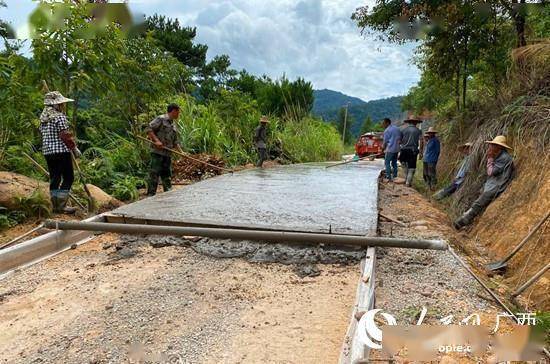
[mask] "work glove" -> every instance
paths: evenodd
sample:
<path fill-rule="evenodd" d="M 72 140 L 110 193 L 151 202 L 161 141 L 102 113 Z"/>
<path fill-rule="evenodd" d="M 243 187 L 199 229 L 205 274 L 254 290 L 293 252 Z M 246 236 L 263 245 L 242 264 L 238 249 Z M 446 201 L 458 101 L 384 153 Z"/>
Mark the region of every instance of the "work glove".
<path fill-rule="evenodd" d="M 75 158 L 79 158 L 83 155 L 82 154 L 78 147 L 75 147 L 72 152 Z"/>

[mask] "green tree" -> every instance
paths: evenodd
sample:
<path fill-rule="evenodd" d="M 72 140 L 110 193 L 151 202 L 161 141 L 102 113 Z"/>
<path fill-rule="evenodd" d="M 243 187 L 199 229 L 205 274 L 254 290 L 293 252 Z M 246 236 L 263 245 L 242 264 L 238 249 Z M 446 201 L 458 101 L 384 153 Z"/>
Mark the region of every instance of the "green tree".
<path fill-rule="evenodd" d="M 273 114 L 291 119 L 298 120 L 309 113 L 312 109 L 314 100 L 313 85 L 301 78 L 291 82 L 285 75 L 282 78 L 274 82 L 267 80 L 260 86 L 257 92 L 257 96 L 260 107 L 263 113 L 268 114 Z"/>
<path fill-rule="evenodd" d="M 361 127 L 360 134 L 360 135 L 364 134 L 368 132 L 376 132 L 383 131 L 383 128 L 382 128 L 380 123 L 374 123 L 369 115 L 367 117 L 364 121 Z"/>
<path fill-rule="evenodd" d="M 192 27 L 184 27 L 180 25 L 179 20 L 167 18 L 165 16 L 155 15 L 146 19 L 146 28 L 158 42 L 161 47 L 172 53 L 175 58 L 188 67 L 192 69 L 197 73 L 206 66 L 206 58 L 208 46 L 194 43 L 197 33 L 196 28 Z"/>
<path fill-rule="evenodd" d="M 415 60 L 421 69 L 427 70 L 443 82 L 452 84 L 457 109 L 464 108 L 467 100 L 468 82 L 473 75 L 478 72 L 483 63 L 491 67 L 494 79 L 502 79 L 505 75 L 505 68 L 498 65 L 498 58 L 508 46 L 507 30 L 501 25 L 505 9 L 500 1 L 495 0 L 483 3 L 470 1 L 448 0 L 444 1 L 426 0 L 408 1 L 400 0 L 386 1 L 378 0 L 372 9 L 365 7 L 359 8 L 352 16 L 362 30 L 369 29 L 382 33 L 384 38 L 392 42 L 403 42 L 422 38 L 424 41 L 418 50 L 419 54 Z M 399 27 L 394 25 L 398 20 Z"/>
<path fill-rule="evenodd" d="M 94 32 L 90 23 L 90 8 L 84 4 L 65 1 L 61 3 L 40 3 L 30 18 L 35 36 L 32 42 L 34 58 L 40 78 L 46 81 L 51 90 L 56 89 L 61 91 L 75 99 L 73 106 L 73 122 L 76 122 L 77 114 L 81 99 L 88 94 L 104 92 L 115 88 L 115 66 L 119 61 L 121 38 L 120 30 L 116 24 L 110 23 L 100 31 Z"/>

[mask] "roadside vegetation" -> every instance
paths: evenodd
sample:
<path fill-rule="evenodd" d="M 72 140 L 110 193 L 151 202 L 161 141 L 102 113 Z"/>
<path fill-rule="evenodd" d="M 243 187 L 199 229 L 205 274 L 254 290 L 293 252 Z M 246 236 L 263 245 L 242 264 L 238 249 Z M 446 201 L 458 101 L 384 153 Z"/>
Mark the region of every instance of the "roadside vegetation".
<path fill-rule="evenodd" d="M 151 119 L 165 112 L 167 103 L 176 102 L 183 108 L 178 124 L 183 150 L 189 153 L 207 153 L 222 159 L 229 166 L 243 165 L 256 160 L 252 137 L 261 115 L 268 115 L 271 121 L 269 148 L 273 157 L 278 157 L 281 163 L 320 161 L 339 158 L 343 148 L 336 128 L 310 116 L 314 100 L 312 84 L 302 79 L 290 80 L 284 76 L 275 80 L 265 76 L 258 77 L 232 68 L 228 55 L 218 55 L 207 61 L 207 45 L 195 43 L 196 29 L 182 26 L 178 21 L 155 15 L 147 19 L 143 32 L 125 29 L 121 26 L 128 15 L 124 10 L 108 19 L 106 27 L 96 28 L 90 27 L 90 6 L 67 0 L 62 4 L 41 3 L 31 18 L 35 39 L 25 42 L 7 40 L 13 33 L 0 20 L 0 35 L 5 47 L 0 53 L 0 170 L 10 171 L 42 180 L 48 180 L 31 159 L 46 167 L 39 149 L 38 118 L 43 107 L 43 96 L 46 90 L 58 90 L 77 101 L 69 106 L 68 115 L 83 154 L 80 164 L 88 183 L 94 184 L 121 200 L 136 200 L 139 188 L 144 187 L 149 159 L 149 146 L 133 137 L 143 134 L 143 128 Z M 25 209 L 25 215 L 43 214 L 47 199 L 43 195 L 32 209 Z M 61 4 L 68 9 L 64 27 L 58 29 L 53 10 L 58 14 Z M 0 212 L 4 226 L 13 224 L 14 218 Z M 87 32 L 92 32 L 90 39 L 83 39 Z"/>

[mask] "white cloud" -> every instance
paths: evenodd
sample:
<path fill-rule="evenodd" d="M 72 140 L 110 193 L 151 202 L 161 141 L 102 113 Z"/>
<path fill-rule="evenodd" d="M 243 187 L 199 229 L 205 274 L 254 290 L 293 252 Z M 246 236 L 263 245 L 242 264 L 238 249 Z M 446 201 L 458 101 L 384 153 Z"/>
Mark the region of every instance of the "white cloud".
<path fill-rule="evenodd" d="M 213 1 L 193 1 L 193 10 L 188 9 L 179 17 L 182 21 L 198 27 L 198 40 L 209 45 L 209 57 L 223 53 L 230 55 L 234 68 L 244 68 L 257 75 L 266 74 L 274 78 L 286 74 L 289 78 L 303 77 L 313 82 L 315 88 L 329 88 L 368 100 L 405 93 L 419 78 L 419 71 L 408 63 L 412 52 L 413 46 L 400 46 L 384 43 L 372 38 L 361 37 L 359 30 L 350 18 L 354 10 L 364 3 L 353 0 L 267 0 L 263 1 L 245 0 L 217 0 Z"/>
<path fill-rule="evenodd" d="M 234 68 L 240 69 L 244 68 L 256 75 L 266 74 L 275 79 L 284 74 L 291 78 L 302 77 L 313 82 L 315 88 L 329 88 L 368 100 L 403 94 L 419 79 L 419 71 L 408 63 L 414 46 L 400 46 L 381 42 L 371 37 L 362 37 L 359 30 L 349 18 L 356 8 L 366 4 L 373 5 L 373 0 L 129 0 L 132 8 L 150 15 L 156 13 L 179 18 L 183 25 L 197 26 L 198 31 L 197 40 L 209 46 L 209 59 L 218 54 L 229 54 Z M 23 3 L 32 1 L 8 0 L 8 6 Z"/>

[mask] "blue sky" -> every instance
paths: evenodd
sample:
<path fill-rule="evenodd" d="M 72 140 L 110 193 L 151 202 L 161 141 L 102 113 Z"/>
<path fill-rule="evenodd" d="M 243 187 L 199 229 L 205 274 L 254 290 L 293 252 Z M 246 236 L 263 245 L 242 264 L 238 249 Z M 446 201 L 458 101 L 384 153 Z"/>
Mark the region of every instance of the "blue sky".
<path fill-rule="evenodd" d="M 350 19 L 355 8 L 367 4 L 373 4 L 372 0 L 135 0 L 129 0 L 132 10 L 150 15 L 157 13 L 178 18 L 183 24 L 198 27 L 197 41 L 209 45 L 209 59 L 218 54 L 229 54 L 233 68 L 240 69 L 244 68 L 256 75 L 266 74 L 275 79 L 285 73 L 291 79 L 301 76 L 312 82 L 317 89 L 328 88 L 368 100 L 404 94 L 419 80 L 419 70 L 409 62 L 414 49 L 412 44 L 402 46 L 381 42 L 373 36 L 362 37 L 359 30 Z M 35 5 L 31 0 L 6 0 L 8 8 L 0 10 L 0 18 L 10 21 L 19 30 L 26 21 L 28 15 Z"/>

